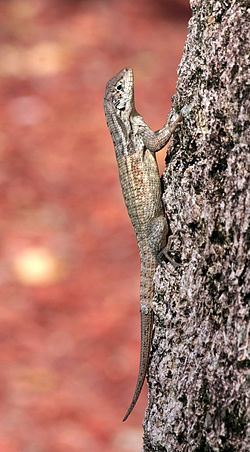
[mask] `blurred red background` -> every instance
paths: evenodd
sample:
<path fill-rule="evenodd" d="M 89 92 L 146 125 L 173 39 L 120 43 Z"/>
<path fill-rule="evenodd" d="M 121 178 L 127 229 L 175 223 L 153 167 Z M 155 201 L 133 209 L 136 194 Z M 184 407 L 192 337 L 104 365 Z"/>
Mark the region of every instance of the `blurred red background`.
<path fill-rule="evenodd" d="M 100 452 L 137 451 L 141 449 L 142 433 L 141 423 L 146 405 L 146 388 L 129 420 L 123 425 L 121 421 L 130 401 L 137 377 L 140 333 L 139 316 L 139 262 L 135 238 L 122 199 L 112 142 L 106 126 L 103 110 L 103 95 L 107 81 L 124 66 L 134 67 L 137 107 L 152 128 L 157 129 L 163 125 L 171 104 L 170 97 L 175 92 L 176 72 L 182 54 L 190 12 L 187 0 L 91 0 L 1 0 L 0 5 L 0 62 L 1 92 L 0 120 L 1 247 L 0 358 L 1 362 L 0 419 L 0 452 L 72 452 L 85 451 Z M 161 152 L 161 167 L 165 161 Z"/>

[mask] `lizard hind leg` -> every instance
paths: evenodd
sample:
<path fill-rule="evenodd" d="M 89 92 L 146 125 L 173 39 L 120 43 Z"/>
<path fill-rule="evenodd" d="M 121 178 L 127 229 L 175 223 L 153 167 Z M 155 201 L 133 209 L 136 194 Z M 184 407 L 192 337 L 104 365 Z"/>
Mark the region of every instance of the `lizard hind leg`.
<path fill-rule="evenodd" d="M 173 234 L 168 237 L 167 243 L 165 247 L 160 251 L 157 257 L 157 258 L 158 263 L 160 261 L 165 257 L 174 267 L 177 267 L 181 265 L 181 263 L 180 262 L 176 262 L 169 254 L 169 250 L 170 251 L 173 239 L 177 238 L 177 233 Z M 186 232 L 182 229 L 179 229 L 178 232 Z M 182 243 L 183 242 L 182 235 L 180 235 L 180 239 Z"/>
<path fill-rule="evenodd" d="M 176 262 L 169 254 L 170 248 L 171 248 L 172 240 L 173 240 L 175 236 L 174 235 L 170 235 L 168 238 L 168 240 L 166 246 L 158 253 L 157 258 L 157 260 L 160 264 L 164 257 L 175 267 L 176 267 L 180 266 L 180 263 Z"/>
<path fill-rule="evenodd" d="M 148 225 L 147 230 L 147 235 L 150 249 L 157 262 L 161 262 L 163 256 L 162 253 L 166 246 L 166 238 L 168 231 L 168 227 L 166 219 L 164 215 L 159 215 L 151 220 Z"/>
<path fill-rule="evenodd" d="M 175 236 L 170 234 L 167 241 L 166 237 L 168 232 L 168 227 L 166 219 L 164 215 L 159 216 L 152 219 L 148 226 L 147 232 L 149 244 L 151 251 L 155 258 L 158 263 L 162 263 L 162 261 L 165 257 L 174 267 L 181 265 L 173 259 L 169 254 L 172 242 Z"/>

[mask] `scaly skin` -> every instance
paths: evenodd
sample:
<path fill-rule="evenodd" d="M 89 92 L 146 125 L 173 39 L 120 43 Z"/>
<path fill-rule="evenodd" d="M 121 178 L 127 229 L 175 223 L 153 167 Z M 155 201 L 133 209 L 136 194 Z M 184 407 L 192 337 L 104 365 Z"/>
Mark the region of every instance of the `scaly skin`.
<path fill-rule="evenodd" d="M 136 234 L 139 249 L 141 264 L 140 297 L 141 327 L 141 344 L 139 373 L 132 401 L 123 420 L 125 421 L 133 409 L 140 394 L 145 378 L 148 366 L 152 339 L 153 321 L 152 301 L 153 297 L 153 278 L 158 262 L 158 258 L 166 246 L 166 237 L 168 229 L 161 199 L 161 186 L 159 172 L 155 156 L 155 152 L 159 150 L 165 145 L 180 122 L 181 114 L 170 125 L 168 120 L 162 129 L 156 132 L 152 131 L 137 112 L 134 103 L 134 92 L 133 71 L 129 68 L 124 68 L 107 83 L 104 99 L 104 106 L 106 119 L 114 144 L 117 160 L 122 191 L 129 215 Z"/>

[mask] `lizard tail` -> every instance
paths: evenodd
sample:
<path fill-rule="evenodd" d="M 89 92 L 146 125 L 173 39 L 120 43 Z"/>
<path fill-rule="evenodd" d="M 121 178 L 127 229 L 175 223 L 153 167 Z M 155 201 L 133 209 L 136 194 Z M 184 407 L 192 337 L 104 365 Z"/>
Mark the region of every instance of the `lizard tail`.
<path fill-rule="evenodd" d="M 145 378 L 148 366 L 151 346 L 153 327 L 153 313 L 152 309 L 148 308 L 148 312 L 141 312 L 141 342 L 140 359 L 139 372 L 137 380 L 136 386 L 132 400 L 130 405 L 123 419 L 123 423 L 126 420 L 132 411 L 137 401 L 141 391 Z"/>

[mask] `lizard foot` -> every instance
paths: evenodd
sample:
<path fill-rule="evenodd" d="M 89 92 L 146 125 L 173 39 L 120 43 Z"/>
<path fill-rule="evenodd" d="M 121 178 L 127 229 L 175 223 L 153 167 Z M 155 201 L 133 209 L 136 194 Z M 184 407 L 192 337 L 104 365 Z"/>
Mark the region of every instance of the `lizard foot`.
<path fill-rule="evenodd" d="M 167 259 L 175 268 L 181 265 L 181 263 L 180 262 L 176 262 L 169 254 L 170 249 L 174 238 L 176 238 L 176 234 L 174 235 L 170 235 L 168 238 L 167 245 L 158 253 L 157 257 L 157 261 L 161 264 L 162 260 Z M 182 242 L 182 238 L 181 236 L 181 240 Z"/>

